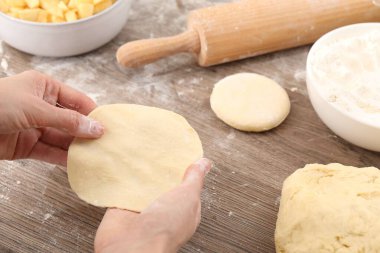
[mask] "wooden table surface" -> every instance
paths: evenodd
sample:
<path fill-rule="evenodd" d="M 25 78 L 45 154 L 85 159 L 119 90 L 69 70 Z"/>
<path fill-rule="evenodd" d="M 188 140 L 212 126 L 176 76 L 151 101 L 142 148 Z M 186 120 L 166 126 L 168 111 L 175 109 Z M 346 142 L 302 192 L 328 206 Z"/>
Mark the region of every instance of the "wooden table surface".
<path fill-rule="evenodd" d="M 377 153 L 367 151 L 349 144 L 332 133 L 318 118 L 309 101 L 305 86 L 305 64 L 309 46 L 209 68 L 198 67 L 192 57 L 185 55 L 176 56 L 139 69 L 125 71 L 118 68 L 114 56 L 115 51 L 123 42 L 137 39 L 170 35 L 182 31 L 185 27 L 185 17 L 189 10 L 218 3 L 223 1 L 199 0 L 175 1 L 137 0 L 134 4 L 129 21 L 120 35 L 107 45 L 91 53 L 82 56 L 60 59 L 33 57 L 20 52 L 3 43 L 0 48 L 1 77 L 12 75 L 29 69 L 37 69 L 87 93 L 99 104 L 120 103 L 134 103 L 165 108 L 183 115 L 198 132 L 204 145 L 205 155 L 216 162 L 216 166 L 207 178 L 202 198 L 202 223 L 191 241 L 180 252 L 274 252 L 274 231 L 283 180 L 295 170 L 309 163 L 326 163 L 335 162 L 357 166 L 380 166 L 380 159 Z M 106 209 L 94 207 L 79 200 L 69 187 L 66 174 L 56 166 L 36 161 L 0 161 L 0 252 L 92 252 L 94 235 Z M 257 134 L 237 131 L 219 121 L 210 109 L 209 98 L 214 84 L 223 77 L 238 72 L 255 72 L 272 78 L 285 87 L 291 99 L 292 109 L 288 119 L 279 127 L 269 132 Z"/>

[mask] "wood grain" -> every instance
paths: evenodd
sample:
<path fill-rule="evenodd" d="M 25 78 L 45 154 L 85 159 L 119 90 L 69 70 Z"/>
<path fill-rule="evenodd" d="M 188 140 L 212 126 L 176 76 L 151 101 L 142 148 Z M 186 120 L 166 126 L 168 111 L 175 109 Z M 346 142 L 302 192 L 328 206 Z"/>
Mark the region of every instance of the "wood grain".
<path fill-rule="evenodd" d="M 161 38 L 151 39 L 147 39 L 130 42 L 125 44 L 118 49 L 116 56 L 119 63 L 120 64 L 125 67 L 140 67 L 158 60 L 165 57 L 184 52 L 198 54 L 200 50 L 200 42 L 198 34 L 195 30 L 190 29 L 178 35 L 174 36 Z"/>
<path fill-rule="evenodd" d="M 189 17 L 189 27 L 198 31 L 201 42 L 201 49 L 198 59 L 200 66 L 209 66 L 277 51 L 309 44 L 315 41 L 324 34 L 336 28 L 346 25 L 362 22 L 380 22 L 380 8 L 374 5 L 372 1 L 352 0 L 321 1 L 295 0 L 280 1 L 276 0 L 243 0 L 227 4 L 203 9 L 192 12 Z"/>
<path fill-rule="evenodd" d="M 118 62 L 125 67 L 136 67 L 153 62 L 161 58 L 184 52 L 196 54 L 200 66 L 209 66 L 224 63 L 277 51 L 309 44 L 315 41 L 324 34 L 338 27 L 361 22 L 380 22 L 380 8 L 374 5 L 372 1 L 354 0 L 320 1 L 312 2 L 308 0 L 291 0 L 285 1 L 269 0 L 242 0 L 230 3 L 192 11 L 189 15 L 187 27 L 187 31 L 179 35 L 163 38 L 153 38 L 129 42 L 118 49 L 117 56 Z"/>
<path fill-rule="evenodd" d="M 134 5 L 129 22 L 121 34 L 113 41 L 95 52 L 78 57 L 59 59 L 33 57 L 22 53 L 3 44 L 0 59 L 8 62 L 8 67 L 0 72 L 1 77 L 11 75 L 32 68 L 42 71 L 88 94 L 100 104 L 117 103 L 135 103 L 171 109 L 185 116 L 201 136 L 206 156 L 215 161 L 216 166 L 207 178 L 202 198 L 202 223 L 191 241 L 182 248 L 181 253 L 206 252 L 215 252 L 219 253 L 240 252 L 266 253 L 275 252 L 273 239 L 282 181 L 296 169 L 308 163 L 325 163 L 336 162 L 356 166 L 380 166 L 380 159 L 377 153 L 367 151 L 351 145 L 333 134 L 318 118 L 309 101 L 305 87 L 305 62 L 309 48 L 305 47 L 210 68 L 200 68 L 192 58 L 184 55 L 177 56 L 134 70 L 122 70 L 118 68 L 114 55 L 118 47 L 127 41 L 154 36 L 165 36 L 181 32 L 186 22 L 185 16 L 189 10 L 217 3 L 203 0 L 175 1 L 138 0 Z M 90 206 L 79 200 L 69 188 L 66 174 L 57 166 L 26 160 L 13 162 L 0 161 L 0 252 L 92 252 L 94 235 L 104 213 L 104 209 Z M 269 132 L 258 134 L 245 133 L 232 129 L 216 118 L 209 107 L 209 97 L 214 84 L 223 77 L 238 72 L 255 72 L 275 79 L 287 90 L 292 102 L 292 110 L 287 120 L 279 127 Z"/>

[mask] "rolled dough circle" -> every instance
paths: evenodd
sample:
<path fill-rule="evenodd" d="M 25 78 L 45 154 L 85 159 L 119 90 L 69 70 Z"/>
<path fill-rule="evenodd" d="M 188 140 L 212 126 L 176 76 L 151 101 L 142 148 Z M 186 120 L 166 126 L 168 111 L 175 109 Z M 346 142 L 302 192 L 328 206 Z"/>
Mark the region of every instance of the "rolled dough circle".
<path fill-rule="evenodd" d="M 203 156 L 202 144 L 197 133 L 189 124 L 185 118 L 173 112 L 153 107 L 129 104 L 116 104 L 97 107 L 89 116 L 105 125 L 105 134 L 97 140 L 75 139 L 69 149 L 67 170 L 70 185 L 74 192 L 83 200 L 95 206 L 108 207 L 115 207 L 140 212 L 162 194 L 179 185 L 188 166 Z"/>
<path fill-rule="evenodd" d="M 290 100 L 285 90 L 278 84 L 272 80 L 264 76 L 252 73 L 241 73 L 229 76 L 216 83 L 211 96 L 210 101 L 211 107 L 217 117 L 229 125 L 237 129 L 244 131 L 248 131 L 259 132 L 269 130 L 277 126 L 282 123 L 290 112 Z"/>
<path fill-rule="evenodd" d="M 322 165 L 318 164 L 312 164 L 298 170 L 284 181 L 275 235 L 276 252 L 281 253 L 332 252 L 380 252 L 380 225 L 379 221 L 380 205 L 380 170 L 373 167 L 359 168 L 337 164 Z"/>

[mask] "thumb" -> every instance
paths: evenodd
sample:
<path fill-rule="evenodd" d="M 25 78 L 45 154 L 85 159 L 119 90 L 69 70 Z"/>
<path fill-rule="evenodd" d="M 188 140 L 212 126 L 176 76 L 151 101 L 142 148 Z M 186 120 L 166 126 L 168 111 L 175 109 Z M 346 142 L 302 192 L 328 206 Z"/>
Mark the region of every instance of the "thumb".
<path fill-rule="evenodd" d="M 200 194 L 203 187 L 204 181 L 205 176 L 208 174 L 211 169 L 211 161 L 206 158 L 202 158 L 190 166 L 187 170 L 184 177 L 182 185 L 194 185 L 194 186 Z"/>
<path fill-rule="evenodd" d="M 103 135 L 104 131 L 102 124 L 76 111 L 68 109 L 59 108 L 44 102 L 38 106 L 44 108 L 38 112 L 41 112 L 33 115 L 35 127 L 52 127 L 66 131 L 70 134 L 76 137 L 89 138 L 98 138 Z"/>

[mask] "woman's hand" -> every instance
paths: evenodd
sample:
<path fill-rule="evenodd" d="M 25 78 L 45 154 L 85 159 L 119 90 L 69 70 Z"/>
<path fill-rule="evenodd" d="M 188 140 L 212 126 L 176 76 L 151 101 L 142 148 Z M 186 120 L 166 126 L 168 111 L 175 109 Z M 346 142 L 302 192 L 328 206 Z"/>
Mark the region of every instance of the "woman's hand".
<path fill-rule="evenodd" d="M 62 165 L 66 165 L 67 155 L 67 150 L 74 137 L 95 138 L 99 137 L 103 134 L 104 130 L 101 124 L 86 117 L 97 105 L 87 96 L 47 76 L 35 71 L 28 71 L 15 76 L 0 79 L 0 159 L 5 159 L 9 160 L 25 158 L 32 158 Z"/>
<path fill-rule="evenodd" d="M 187 171 L 182 184 L 173 190 L 165 194 L 158 199 L 140 214 L 124 210 L 114 209 L 108 209 L 98 229 L 95 241 L 95 253 L 166 253 L 177 252 L 181 246 L 189 240 L 194 233 L 199 224 L 201 216 L 201 208 L 200 195 L 203 185 L 205 175 L 209 172 L 211 165 L 207 159 L 202 159 L 187 169 Z"/>

